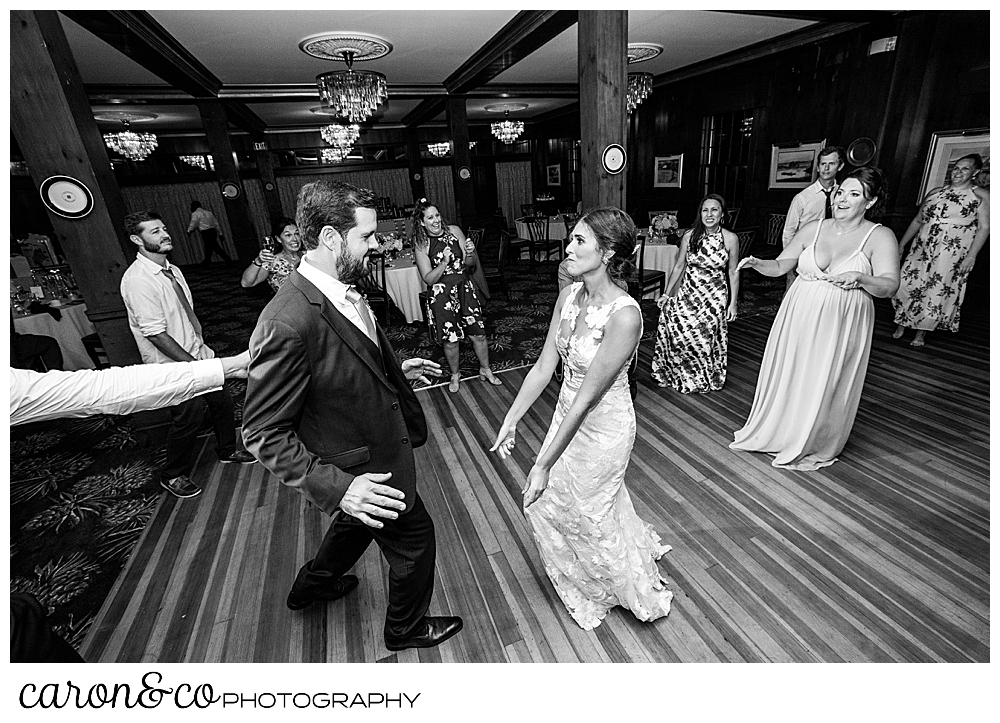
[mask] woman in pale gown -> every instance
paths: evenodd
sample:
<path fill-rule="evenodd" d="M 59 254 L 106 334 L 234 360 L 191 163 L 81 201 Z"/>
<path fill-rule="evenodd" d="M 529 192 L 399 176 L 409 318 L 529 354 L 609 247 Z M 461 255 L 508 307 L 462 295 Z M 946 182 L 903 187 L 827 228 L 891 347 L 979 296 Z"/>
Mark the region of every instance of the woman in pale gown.
<path fill-rule="evenodd" d="M 670 549 L 636 513 L 623 481 L 635 435 L 635 415 L 628 387 L 627 368 L 637 349 L 643 324 L 638 305 L 627 293 L 625 279 L 632 271 L 636 229 L 628 215 L 618 209 L 602 208 L 586 213 L 575 226 L 567 245 L 568 272 L 581 279 L 560 292 L 542 353 L 528 374 L 503 422 L 492 449 L 505 458 L 515 445 L 516 425 L 546 387 L 561 356 L 565 373 L 550 427 L 523 489 L 523 506 L 550 581 L 575 621 L 586 631 L 598 626 L 611 608 L 621 604 L 641 620 L 650 621 L 668 614 L 672 597 L 655 562 Z"/>
<path fill-rule="evenodd" d="M 847 442 L 857 411 L 867 369 L 874 321 L 873 297 L 890 298 L 899 286 L 898 244 L 892 231 L 865 218 L 877 215 L 884 205 L 887 189 L 882 171 L 864 166 L 849 174 L 833 196 L 833 218 L 813 222 L 802 227 L 776 260 L 765 260 L 749 256 L 739 266 L 776 278 L 796 269 L 798 274 L 778 310 L 765 349 L 749 419 L 730 445 L 732 449 L 766 452 L 774 456 L 773 466 L 809 471 L 832 464 Z"/>

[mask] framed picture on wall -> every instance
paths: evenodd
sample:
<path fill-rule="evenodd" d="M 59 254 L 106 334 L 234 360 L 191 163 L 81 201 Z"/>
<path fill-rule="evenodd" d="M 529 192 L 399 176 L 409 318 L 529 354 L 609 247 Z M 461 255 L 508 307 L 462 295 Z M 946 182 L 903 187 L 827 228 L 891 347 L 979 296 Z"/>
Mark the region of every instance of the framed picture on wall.
<path fill-rule="evenodd" d="M 561 186 L 561 168 L 560 164 L 547 165 L 547 186 Z"/>
<path fill-rule="evenodd" d="M 654 157 L 654 188 L 681 188 L 682 178 L 683 158 L 683 154 L 659 157 Z"/>
<path fill-rule="evenodd" d="M 793 146 L 787 145 L 773 145 L 768 189 L 800 189 L 809 186 L 816 179 L 816 162 L 818 154 L 825 145 L 825 140 L 820 142 L 799 144 Z"/>
<path fill-rule="evenodd" d="M 975 177 L 976 184 L 989 190 L 990 132 L 988 128 L 940 132 L 933 132 L 919 194 L 915 202 L 919 205 L 929 191 L 948 182 L 952 166 L 960 158 L 973 153 L 979 154 L 983 159 L 983 170 Z"/>

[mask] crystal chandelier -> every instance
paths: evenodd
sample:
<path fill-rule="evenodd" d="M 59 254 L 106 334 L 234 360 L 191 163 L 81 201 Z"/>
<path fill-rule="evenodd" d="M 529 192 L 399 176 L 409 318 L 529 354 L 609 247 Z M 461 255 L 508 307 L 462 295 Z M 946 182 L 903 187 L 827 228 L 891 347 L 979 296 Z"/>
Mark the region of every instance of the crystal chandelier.
<path fill-rule="evenodd" d="M 350 148 L 333 147 L 333 148 L 322 149 L 322 159 L 323 163 L 340 163 L 346 159 L 351 150 Z"/>
<path fill-rule="evenodd" d="M 504 110 L 505 117 L 503 121 L 495 122 L 491 123 L 491 130 L 494 136 L 505 144 L 509 144 L 516 140 L 524 130 L 524 123 L 521 121 L 513 121 L 509 120 L 509 110 Z"/>
<path fill-rule="evenodd" d="M 321 134 L 324 140 L 329 144 L 337 148 L 343 148 L 350 149 L 358 139 L 360 134 L 360 128 L 358 124 L 342 124 L 334 123 L 321 129 Z"/>
<path fill-rule="evenodd" d="M 443 142 L 439 143 L 432 143 L 428 145 L 429 152 L 436 157 L 444 157 L 450 150 L 450 142 Z"/>
<path fill-rule="evenodd" d="M 387 41 L 375 36 L 353 33 L 323 33 L 305 38 L 299 44 L 300 50 L 314 57 L 329 60 L 343 60 L 347 66 L 347 70 L 333 71 L 318 75 L 316 79 L 324 112 L 345 119 L 351 123 L 364 122 L 388 98 L 386 76 L 378 72 L 353 70 L 353 63 L 383 57 L 392 51 L 392 45 Z"/>
<path fill-rule="evenodd" d="M 650 73 L 639 72 L 641 73 L 629 73 L 627 77 L 627 111 L 630 115 L 641 102 L 649 96 L 652 91 L 653 75 Z"/>
<path fill-rule="evenodd" d="M 211 155 L 182 155 L 178 157 L 184 162 L 188 164 L 199 168 L 203 170 L 214 170 L 214 163 Z"/>
<path fill-rule="evenodd" d="M 145 132 L 137 133 L 130 130 L 130 121 L 139 117 L 127 114 L 121 114 L 118 118 L 124 126 L 122 131 L 104 134 L 104 140 L 107 146 L 129 160 L 141 161 L 148 157 L 159 145 L 155 134 Z"/>

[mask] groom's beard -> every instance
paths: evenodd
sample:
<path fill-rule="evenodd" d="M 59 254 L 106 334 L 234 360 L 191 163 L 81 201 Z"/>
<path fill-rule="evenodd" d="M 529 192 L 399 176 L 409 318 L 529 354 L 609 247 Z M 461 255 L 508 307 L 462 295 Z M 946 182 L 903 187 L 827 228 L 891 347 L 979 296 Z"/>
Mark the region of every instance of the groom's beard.
<path fill-rule="evenodd" d="M 368 274 L 368 267 L 367 254 L 360 258 L 351 256 L 346 241 L 342 241 L 341 252 L 336 262 L 337 274 L 339 280 L 346 285 L 350 286 L 354 285 Z"/>

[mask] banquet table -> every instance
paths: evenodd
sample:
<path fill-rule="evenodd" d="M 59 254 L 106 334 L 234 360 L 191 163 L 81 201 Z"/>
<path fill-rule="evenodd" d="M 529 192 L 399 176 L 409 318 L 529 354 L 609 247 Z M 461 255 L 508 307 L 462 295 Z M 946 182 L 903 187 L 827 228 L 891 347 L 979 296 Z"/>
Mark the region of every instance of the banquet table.
<path fill-rule="evenodd" d="M 424 290 L 425 285 L 414 262 L 409 255 L 403 255 L 393 261 L 386 262 L 386 290 L 393 302 L 402 312 L 408 323 L 423 320 L 423 315 L 419 297 L 419 293 Z"/>
<path fill-rule="evenodd" d="M 49 336 L 56 339 L 63 354 L 64 370 L 92 369 L 94 365 L 81 342 L 81 338 L 97 331 L 86 315 L 87 305 L 83 302 L 72 302 L 65 306 L 57 307 L 62 315 L 58 322 L 48 313 L 44 312 L 27 316 L 14 316 L 14 328 L 17 333 Z"/>

